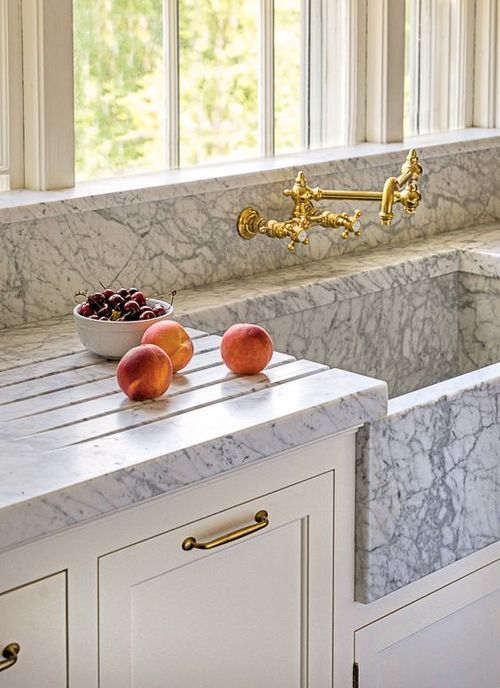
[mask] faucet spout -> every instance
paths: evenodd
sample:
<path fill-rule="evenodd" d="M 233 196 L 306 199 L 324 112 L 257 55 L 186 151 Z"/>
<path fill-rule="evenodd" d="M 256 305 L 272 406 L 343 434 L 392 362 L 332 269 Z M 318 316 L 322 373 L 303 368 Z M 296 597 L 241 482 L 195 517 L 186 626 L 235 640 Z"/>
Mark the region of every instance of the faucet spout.
<path fill-rule="evenodd" d="M 397 177 L 389 177 L 385 182 L 382 194 L 381 208 L 379 214 L 380 221 L 382 225 L 391 225 L 394 216 L 393 209 L 393 205 L 395 201 L 396 195 L 399 191 L 399 185 Z"/>

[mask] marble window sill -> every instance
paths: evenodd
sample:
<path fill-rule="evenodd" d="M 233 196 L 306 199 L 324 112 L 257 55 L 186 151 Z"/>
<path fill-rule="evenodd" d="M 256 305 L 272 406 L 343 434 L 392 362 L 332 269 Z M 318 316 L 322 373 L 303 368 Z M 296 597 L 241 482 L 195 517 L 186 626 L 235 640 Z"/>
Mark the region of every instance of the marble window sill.
<path fill-rule="evenodd" d="M 79 183 L 75 188 L 41 192 L 26 190 L 0 192 L 0 225 L 9 223 L 147 202 L 190 196 L 210 192 L 225 191 L 270 182 L 288 182 L 298 166 L 302 167 L 312 175 L 329 173 L 329 163 L 348 161 L 356 167 L 375 166 L 393 161 L 397 166 L 401 161 L 401 153 L 411 147 L 432 148 L 432 157 L 473 149 L 482 149 L 500 145 L 500 129 L 471 128 L 463 130 L 410 138 L 403 143 L 380 144 L 368 143 L 305 152 L 276 157 L 177 170 Z"/>

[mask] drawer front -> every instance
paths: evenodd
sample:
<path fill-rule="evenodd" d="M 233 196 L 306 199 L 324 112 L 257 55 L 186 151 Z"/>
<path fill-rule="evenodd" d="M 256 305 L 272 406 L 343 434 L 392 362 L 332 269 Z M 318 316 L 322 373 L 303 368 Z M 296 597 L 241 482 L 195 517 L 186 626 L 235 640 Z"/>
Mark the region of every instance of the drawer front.
<path fill-rule="evenodd" d="M 332 684 L 332 597 L 333 477 L 332 473 L 308 480 L 101 558 L 99 571 L 100 591 L 100 688 L 163 688 L 167 685 L 217 688 L 290 688 L 294 686 L 325 688 Z M 181 546 L 192 537 L 199 543 L 211 542 L 222 536 L 222 544 L 207 550 Z M 269 524 L 262 527 L 258 515 L 263 509 L 269 513 Z M 252 529 L 236 540 L 230 537 L 248 527 Z"/>
<path fill-rule="evenodd" d="M 66 573 L 61 573 L 0 595 L 0 652 L 13 643 L 18 644 L 20 648 L 17 661 L 10 666 L 5 661 L 5 656 L 1 656 L 0 688 L 63 688 L 67 686 L 66 613 Z"/>

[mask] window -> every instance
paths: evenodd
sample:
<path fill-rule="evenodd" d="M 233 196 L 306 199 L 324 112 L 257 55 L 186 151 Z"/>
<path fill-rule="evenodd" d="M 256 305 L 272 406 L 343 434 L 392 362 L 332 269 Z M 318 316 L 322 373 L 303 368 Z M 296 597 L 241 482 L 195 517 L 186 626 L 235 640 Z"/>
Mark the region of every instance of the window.
<path fill-rule="evenodd" d="M 493 127 L 500 123 L 500 0 L 98 0 L 0 0 L 0 186 L 47 189 L 71 186 L 76 179 L 89 179 L 249 158 L 370 141 L 381 142 L 402 141 L 403 137 L 475 126 Z"/>
<path fill-rule="evenodd" d="M 301 146 L 303 83 L 301 77 L 302 35 L 304 31 L 304 9 L 300 0 L 283 0 L 259 2 L 255 0 L 181 0 L 174 2 L 159 0 L 74 0 L 75 133 L 77 178 L 83 179 L 237 159 L 253 158 L 297 149 Z"/>
<path fill-rule="evenodd" d="M 405 37 L 406 53 L 405 76 L 405 133 L 409 136 L 464 128 L 472 124 L 473 29 L 474 25 L 473 2 L 460 3 L 455 0 L 406 0 L 406 18 Z"/>

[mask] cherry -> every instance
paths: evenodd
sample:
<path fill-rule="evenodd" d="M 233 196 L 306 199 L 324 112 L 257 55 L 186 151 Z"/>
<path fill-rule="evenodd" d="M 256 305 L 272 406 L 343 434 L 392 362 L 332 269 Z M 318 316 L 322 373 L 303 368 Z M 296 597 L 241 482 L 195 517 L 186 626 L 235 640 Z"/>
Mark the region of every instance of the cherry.
<path fill-rule="evenodd" d="M 104 304 L 105 300 L 105 296 L 101 293 L 100 292 L 96 292 L 89 295 L 88 295 L 87 299 L 88 303 L 92 305 L 95 304 L 100 304 L 100 305 Z"/>
<path fill-rule="evenodd" d="M 127 289 L 123 288 L 119 288 L 116 293 L 122 297 L 124 300 L 127 296 L 128 298 L 129 293 Z"/>
<path fill-rule="evenodd" d="M 128 291 L 130 295 L 134 295 L 137 291 L 138 293 L 138 289 L 134 287 L 131 288 L 130 287 Z"/>
<path fill-rule="evenodd" d="M 114 290 L 107 288 L 108 289 L 104 289 L 102 293 L 106 300 L 110 300 L 108 299 L 115 294 Z"/>
<path fill-rule="evenodd" d="M 128 300 L 124 305 L 123 310 L 126 311 L 139 311 L 140 307 L 138 303 L 134 300 Z"/>
<path fill-rule="evenodd" d="M 145 305 L 146 303 L 146 298 L 143 292 L 139 291 L 138 291 L 134 293 L 134 300 L 141 306 Z"/>
<path fill-rule="evenodd" d="M 105 317 L 107 319 L 110 314 L 109 307 L 106 305 L 99 310 L 97 311 L 97 315 L 101 318 Z"/>
<path fill-rule="evenodd" d="M 153 307 L 153 311 L 156 317 L 158 317 L 162 316 L 166 314 L 166 311 L 164 307 L 160 305 L 156 305 L 158 306 Z"/>
<path fill-rule="evenodd" d="M 98 318 L 100 319 L 98 320 L 103 321 L 109 321 L 109 318 L 105 316 L 102 316 Z"/>
<path fill-rule="evenodd" d="M 90 319 L 98 320 L 99 318 L 100 317 L 96 314 L 93 314 L 89 316 L 89 320 Z"/>
<path fill-rule="evenodd" d="M 141 312 L 139 316 L 139 320 L 144 320 L 151 319 L 155 318 L 155 314 L 150 310 L 142 312 Z"/>
<path fill-rule="evenodd" d="M 124 303 L 124 298 L 123 300 L 122 296 L 117 293 L 111 296 L 108 300 L 108 304 L 114 308 L 118 308 L 120 309 Z"/>
<path fill-rule="evenodd" d="M 93 313 L 92 307 L 87 303 L 84 303 L 79 306 L 78 313 L 84 317 L 90 317 Z"/>

